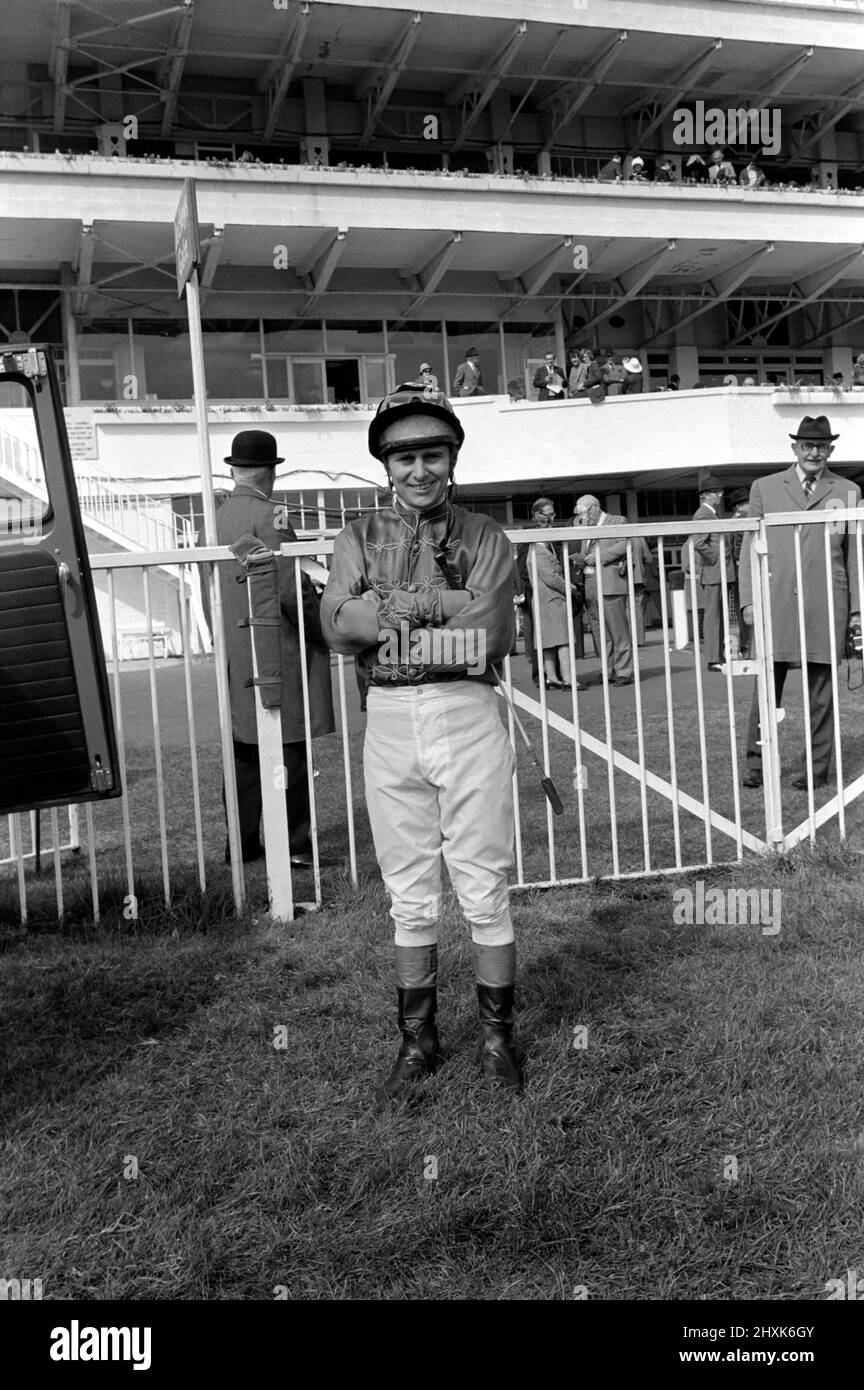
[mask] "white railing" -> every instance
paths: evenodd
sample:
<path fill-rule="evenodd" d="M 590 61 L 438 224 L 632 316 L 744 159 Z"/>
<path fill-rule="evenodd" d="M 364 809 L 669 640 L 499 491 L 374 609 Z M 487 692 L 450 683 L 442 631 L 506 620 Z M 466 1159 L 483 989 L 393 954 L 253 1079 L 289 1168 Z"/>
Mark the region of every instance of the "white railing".
<path fill-rule="evenodd" d="M 793 530 L 800 578 L 802 534 L 808 526 L 823 525 L 828 573 L 831 528 L 849 527 L 848 545 L 862 593 L 862 511 L 796 513 L 751 521 L 603 526 L 603 541 L 625 540 L 625 595 L 601 564 L 587 593 L 600 649 L 589 657 L 582 616 L 567 604 L 567 640 L 549 648 L 536 546 L 556 545 L 566 588 L 575 569 L 569 562 L 593 528 L 509 531 L 511 542 L 530 545 L 532 644 L 503 662 L 502 714 L 517 752 L 514 890 L 674 874 L 785 851 L 823 829 L 849 837 L 854 803 L 864 790 L 864 763 L 856 743 L 859 703 L 832 667 L 831 708 L 835 731 L 833 784 L 821 798 L 814 773 L 808 683 L 788 677 L 784 719 L 774 695 L 771 600 L 768 561 L 774 527 Z M 109 667 L 119 746 L 122 799 L 83 807 L 80 854 L 70 861 L 53 811 L 43 850 L 53 865 L 54 884 L 45 883 L 41 910 L 63 914 L 67 880 L 92 903 L 92 918 L 118 912 L 117 882 L 122 879 L 120 925 L 146 906 L 171 906 L 182 892 L 230 884 L 238 911 L 252 894 L 264 895 L 277 920 L 292 916 L 299 902 L 321 906 L 328 871 L 324 855 L 357 886 L 360 872 L 378 873 L 358 787 L 363 786 L 358 735 L 363 725 L 349 660 L 330 660 L 337 733 L 314 741 L 309 735 L 309 690 L 305 659 L 301 663 L 314 852 L 310 876 L 299 883 L 286 851 L 285 832 L 269 830 L 265 798 L 266 882 L 230 872 L 225 863 L 224 760 L 213 660 L 192 660 L 188 606 L 181 606 L 182 660 L 156 663 L 149 576 L 156 567 L 206 566 L 234 559 L 225 547 L 148 554 L 93 556 L 93 569 L 106 572 L 112 606 L 115 574 L 140 569 L 150 641 L 146 682 L 150 713 L 142 720 L 142 674 Z M 718 669 L 710 669 L 697 615 L 703 595 L 696 580 L 696 540 L 713 532 L 724 555 L 736 532 L 750 533 L 755 648 L 747 659 L 737 651 L 734 579 L 724 574 L 720 587 L 721 624 L 726 634 Z M 34 886 L 19 825 L 7 852 L 0 829 L 0 859 L 15 876 L 20 918 L 26 921 Z M 532 685 L 528 664 L 533 646 L 541 672 L 557 658 L 578 678 L 567 691 Z M 761 784 L 742 787 L 755 689 L 761 728 Z M 689 578 L 676 625 L 671 614 L 683 599 L 670 571 L 683 525 L 688 533 Z M 332 552 L 332 539 L 285 545 L 299 588 L 302 562 Z M 559 814 L 525 750 L 518 719 L 564 806 Z M 656 575 L 650 582 L 637 566 L 637 538 L 645 536 L 656 548 Z M 781 770 L 804 751 L 807 779 L 801 791 L 781 782 Z M 624 660 L 612 639 L 624 616 L 631 650 Z M 859 656 L 849 664 L 859 685 L 864 675 Z M 623 683 L 614 684 L 615 667 L 628 667 Z"/>

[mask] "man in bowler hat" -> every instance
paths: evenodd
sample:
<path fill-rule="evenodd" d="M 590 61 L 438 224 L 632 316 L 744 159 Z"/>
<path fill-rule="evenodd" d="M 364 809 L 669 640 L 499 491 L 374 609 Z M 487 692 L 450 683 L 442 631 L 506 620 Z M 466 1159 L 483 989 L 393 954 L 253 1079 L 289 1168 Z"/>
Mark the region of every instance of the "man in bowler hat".
<path fill-rule="evenodd" d="M 856 548 L 844 522 L 829 527 L 829 566 L 826 574 L 824 526 L 802 526 L 800 535 L 801 577 L 814 785 L 827 782 L 834 737 L 831 667 L 843 658 L 848 630 L 861 624 Z M 774 513 L 860 507 L 861 489 L 854 483 L 831 472 L 827 466 L 837 438 L 826 416 L 805 417 L 791 438 L 796 461 L 789 469 L 755 480 L 750 491 L 749 514 L 756 519 Z M 775 697 L 779 707 L 788 670 L 802 665 L 798 583 L 793 526 L 766 527 L 768 552 Z M 748 729 L 746 787 L 760 787 L 763 779 L 759 727 L 758 694 L 755 690 Z M 752 591 L 750 557 L 752 533 L 747 533 L 742 548 L 740 583 L 743 619 L 752 623 Z M 806 765 L 791 781 L 798 790 L 807 787 Z M 834 625 L 829 624 L 829 581 L 833 597 Z"/>
<path fill-rule="evenodd" d="M 260 825 L 262 801 L 252 665 L 248 594 L 239 562 L 222 566 L 222 597 L 240 826 L 242 857 L 245 863 L 261 857 Z M 280 612 L 280 642 L 283 691 L 281 711 L 285 786 L 291 863 L 301 868 L 313 865 L 312 853 L 297 598 L 293 559 L 277 559 Z M 235 435 L 230 455 L 225 458 L 235 480 L 234 489 L 217 513 L 217 540 L 226 547 L 245 537 L 256 537 L 267 549 L 278 551 L 282 543 L 298 539 L 280 507 L 272 502 L 278 457 L 275 437 L 267 431 L 247 430 Z M 334 731 L 329 651 L 322 637 L 318 596 L 310 579 L 302 574 L 302 594 L 311 732 L 313 738 Z"/>

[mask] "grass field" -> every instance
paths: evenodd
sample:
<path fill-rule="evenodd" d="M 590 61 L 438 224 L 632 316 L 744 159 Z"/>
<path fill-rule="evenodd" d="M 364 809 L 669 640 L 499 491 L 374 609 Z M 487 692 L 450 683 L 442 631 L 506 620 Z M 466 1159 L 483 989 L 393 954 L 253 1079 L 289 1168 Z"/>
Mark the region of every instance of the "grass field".
<path fill-rule="evenodd" d="M 228 891 L 213 712 L 199 721 L 210 887 L 202 897 L 190 865 L 189 774 L 178 747 L 179 715 L 167 696 L 162 712 L 174 909 L 162 911 L 145 672 L 123 676 L 129 744 L 129 784 L 143 904 L 139 922 L 125 920 L 116 805 L 97 808 L 103 922 L 93 927 L 84 864 L 67 873 L 69 916 L 61 932 L 51 919 L 52 885 L 27 885 L 33 913 L 28 931 L 16 923 L 14 883 L 5 883 L 0 904 L 3 1010 L 0 1025 L 0 1090 L 4 1139 L 0 1277 L 42 1278 L 45 1298 L 274 1298 L 277 1288 L 293 1299 L 529 1299 L 663 1300 L 824 1298 L 825 1282 L 863 1265 L 864 1127 L 860 1087 L 864 1016 L 861 988 L 861 860 L 854 835 L 841 851 L 829 843 L 698 875 L 515 894 L 520 957 L 518 1032 L 527 1078 L 523 1095 L 489 1095 L 478 1081 L 469 941 L 454 902 L 448 900 L 442 927 L 441 1025 L 447 1063 L 408 1108 L 393 1114 L 376 1109 L 372 1096 L 397 1047 L 387 902 L 371 858 L 365 819 L 358 816 L 359 892 L 339 867 L 345 827 L 336 738 L 319 745 L 323 852 L 338 861 L 324 876 L 324 910 L 279 928 L 267 920 L 263 870 L 250 865 L 248 913 L 235 921 Z M 783 927 L 678 925 L 673 894 L 698 879 L 711 886 L 781 890 Z M 544 802 L 529 767 L 523 780 L 526 866 L 544 867 Z M 618 829 L 636 868 L 642 851 L 638 795 L 623 784 Z M 633 738 L 630 690 L 616 691 L 621 746 Z M 559 841 L 575 857 L 573 788 Z M 609 850 L 600 813 L 589 826 L 599 863 Z M 687 766 L 688 696 L 681 673 L 681 750 Z M 761 799 L 745 803 L 758 831 Z M 589 794 L 603 792 L 589 769 Z"/>

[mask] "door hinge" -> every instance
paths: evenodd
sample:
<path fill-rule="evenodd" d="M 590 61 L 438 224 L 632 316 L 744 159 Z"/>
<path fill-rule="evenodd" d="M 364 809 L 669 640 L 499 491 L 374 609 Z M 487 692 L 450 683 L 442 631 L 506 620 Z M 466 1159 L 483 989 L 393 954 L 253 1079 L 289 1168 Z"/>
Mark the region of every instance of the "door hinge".
<path fill-rule="evenodd" d="M 10 352 L 0 353 L 0 373 L 15 373 L 22 374 L 29 378 L 46 377 L 48 371 L 45 353 L 34 348 L 30 348 L 20 353 Z"/>
<path fill-rule="evenodd" d="M 103 767 L 100 755 L 93 756 L 90 772 L 90 785 L 93 790 L 99 792 L 106 792 L 112 790 L 114 785 L 113 774 L 109 766 Z"/>

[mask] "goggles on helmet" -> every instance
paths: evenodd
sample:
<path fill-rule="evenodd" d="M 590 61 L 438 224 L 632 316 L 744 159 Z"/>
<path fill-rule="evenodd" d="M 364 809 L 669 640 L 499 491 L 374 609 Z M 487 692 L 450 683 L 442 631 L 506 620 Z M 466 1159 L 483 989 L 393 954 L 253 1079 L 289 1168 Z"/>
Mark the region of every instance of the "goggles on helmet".
<path fill-rule="evenodd" d="M 382 437 L 386 429 L 398 420 L 409 416 L 426 415 L 447 425 L 453 437 L 452 441 L 458 450 L 464 441 L 464 429 L 450 402 L 440 389 L 425 387 L 423 383 L 409 382 L 398 386 L 381 401 L 369 428 L 368 441 L 369 450 L 372 456 L 382 461 L 392 449 L 405 447 L 406 443 L 415 446 L 436 438 L 443 439 L 441 433 L 400 441 L 389 448 L 382 445 Z"/>

